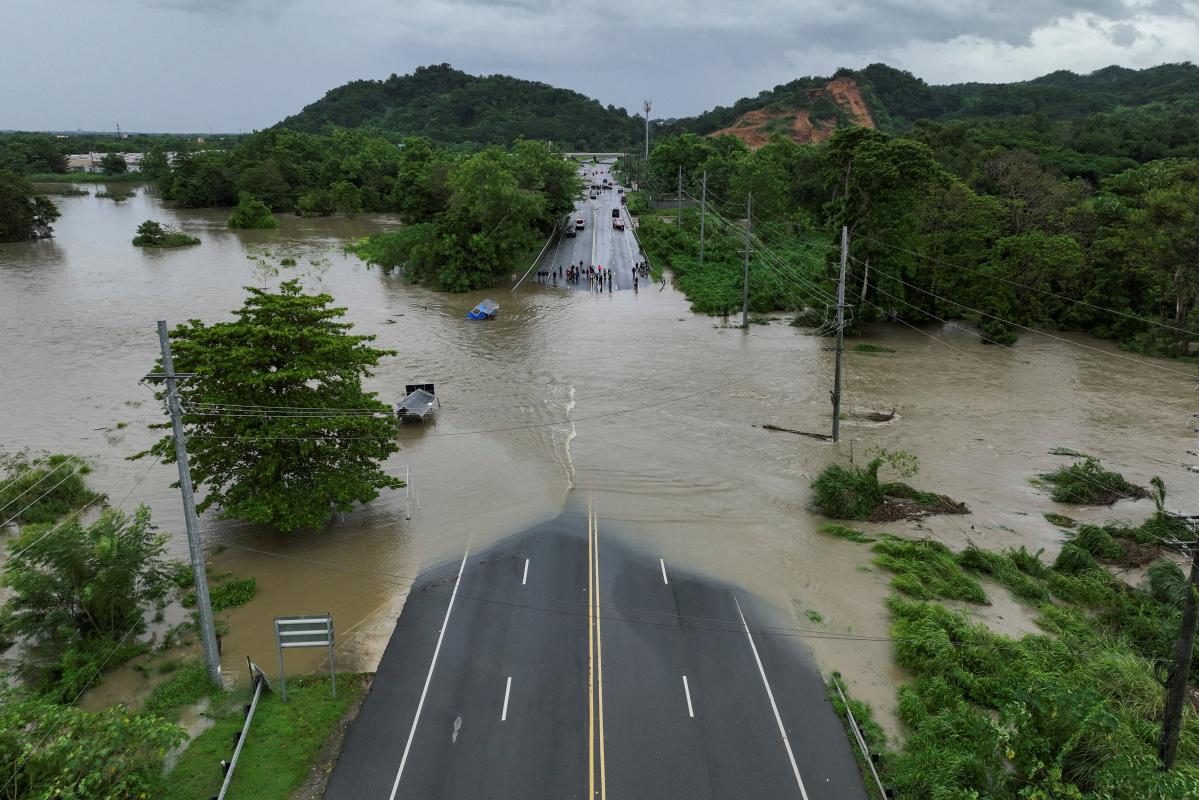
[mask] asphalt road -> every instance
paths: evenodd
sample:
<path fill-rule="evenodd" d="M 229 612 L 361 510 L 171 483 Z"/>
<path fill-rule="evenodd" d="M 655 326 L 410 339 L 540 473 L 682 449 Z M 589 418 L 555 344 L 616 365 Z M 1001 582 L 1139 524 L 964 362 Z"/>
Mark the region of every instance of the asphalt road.
<path fill-rule="evenodd" d="M 349 730 L 325 797 L 329 800 L 369 798 L 558 800 L 577 799 L 716 800 L 773 799 L 856 800 L 866 796 L 847 735 L 826 698 L 823 684 L 798 641 L 775 630 L 754 628 L 754 600 L 729 587 L 673 571 L 666 561 L 629 550 L 604 532 L 604 520 L 574 512 L 422 577 L 408 599 L 359 716 Z"/>
<path fill-rule="evenodd" d="M 582 262 L 584 268 L 594 265 L 615 270 L 614 291 L 633 289 L 633 263 L 642 260 L 627 211 L 621 203 L 615 180 L 609 171 L 611 163 L 581 164 L 580 169 L 586 171 L 585 180 L 594 184 L 602 184 L 602 179 L 606 176 L 615 188 L 599 191 L 595 200 L 586 197 L 576 202 L 573 218 L 582 218 L 585 226 L 573 237 L 563 237 L 552 247 L 548 249 L 537 270 L 553 270 Z M 617 209 L 626 226 L 623 231 L 612 228 L 612 211 Z M 566 288 L 588 291 L 588 284 L 585 279 L 576 284 L 565 284 Z M 645 288 L 649 278 L 640 278 L 640 288 Z"/>

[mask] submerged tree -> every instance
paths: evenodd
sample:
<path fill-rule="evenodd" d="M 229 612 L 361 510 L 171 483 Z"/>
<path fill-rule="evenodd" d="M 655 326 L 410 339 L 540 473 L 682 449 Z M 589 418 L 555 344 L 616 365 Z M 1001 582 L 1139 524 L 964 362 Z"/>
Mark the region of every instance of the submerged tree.
<path fill-rule="evenodd" d="M 237 320 L 209 325 L 193 320 L 171 333 L 175 368 L 196 375 L 180 386 L 193 480 L 208 493 L 197 508 L 219 507 L 227 516 L 270 525 L 285 531 L 327 523 L 335 511 L 343 512 L 376 498 L 381 490 L 405 485 L 380 469 L 380 463 L 399 449 L 395 441 L 396 421 L 390 408 L 362 387 L 362 381 L 389 351 L 368 346 L 375 336 L 351 335 L 352 324 L 341 321 L 346 309 L 331 306 L 332 296 L 304 294 L 298 281 L 287 281 L 275 292 L 247 287 L 250 296 L 236 314 Z"/>
<path fill-rule="evenodd" d="M 14 172 L 0 171 L 0 243 L 50 237 L 53 232 L 52 223 L 61 215 L 53 202 L 44 196 L 35 194 L 32 186 L 24 177 Z"/>
<path fill-rule="evenodd" d="M 233 228 L 274 228 L 278 226 L 278 222 L 274 217 L 269 206 L 262 201 L 242 191 L 239 196 L 239 200 L 228 220 L 228 227 Z"/>

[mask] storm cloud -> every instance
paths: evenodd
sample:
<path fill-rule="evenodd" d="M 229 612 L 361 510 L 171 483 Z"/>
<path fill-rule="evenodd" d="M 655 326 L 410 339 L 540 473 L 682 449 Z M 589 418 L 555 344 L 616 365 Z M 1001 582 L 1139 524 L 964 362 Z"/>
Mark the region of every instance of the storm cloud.
<path fill-rule="evenodd" d="M 655 118 L 690 115 L 802 76 L 881 61 L 909 70 L 932 83 L 1023 80 L 1058 69 L 1086 72 L 1113 63 L 1134 67 L 1192 59 L 1199 48 L 1199 0 L 846 0 L 816 3 L 805 0 L 607 0 L 600 2 L 545 0 L 6 0 L 0 18 L 8 35 L 0 56 L 0 129 L 110 129 L 180 131 L 236 131 L 267 127 L 345 81 L 407 72 L 419 65 L 445 62 L 474 73 L 504 73 L 575 89 L 609 104 L 639 110 L 642 98 L 653 98 Z"/>

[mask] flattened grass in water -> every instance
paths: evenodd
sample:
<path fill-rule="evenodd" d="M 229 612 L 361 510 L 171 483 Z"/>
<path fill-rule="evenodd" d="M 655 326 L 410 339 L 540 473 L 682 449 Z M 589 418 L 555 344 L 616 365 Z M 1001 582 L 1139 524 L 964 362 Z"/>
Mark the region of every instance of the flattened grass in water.
<path fill-rule="evenodd" d="M 1063 466 L 1052 472 L 1040 475 L 1040 479 L 1052 486 L 1052 499 L 1057 502 L 1084 505 L 1110 505 L 1122 498 L 1137 499 L 1147 496 L 1146 490 L 1127 481 L 1122 474 L 1103 468 L 1099 461 L 1092 457 L 1059 450 L 1060 454 L 1082 456 L 1080 460 L 1068 466 Z"/>
<path fill-rule="evenodd" d="M 937 597 L 986 604 L 987 597 L 979 582 L 965 573 L 948 547 L 931 540 L 907 540 L 887 535 L 872 546 L 877 554 L 875 564 L 896 573 L 890 584 L 897 590 L 917 599 L 929 600 Z"/>

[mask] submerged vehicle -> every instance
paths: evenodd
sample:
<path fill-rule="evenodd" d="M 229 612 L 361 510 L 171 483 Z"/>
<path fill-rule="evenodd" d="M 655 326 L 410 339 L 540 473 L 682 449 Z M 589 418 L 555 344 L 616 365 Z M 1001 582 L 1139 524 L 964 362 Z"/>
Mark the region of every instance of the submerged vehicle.
<path fill-rule="evenodd" d="M 406 384 L 406 397 L 396 406 L 396 413 L 401 421 L 422 421 L 428 415 L 433 413 L 440 403 L 435 394 L 435 387 L 433 383 Z"/>
<path fill-rule="evenodd" d="M 499 304 L 495 301 L 489 299 L 485 299 L 475 306 L 465 317 L 471 320 L 495 319 L 499 312 Z"/>

